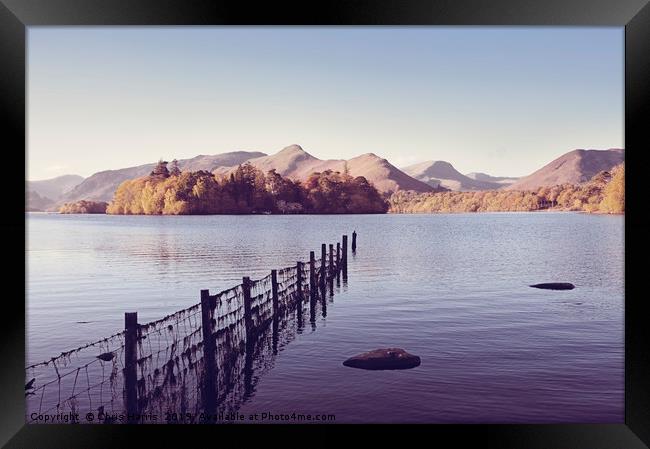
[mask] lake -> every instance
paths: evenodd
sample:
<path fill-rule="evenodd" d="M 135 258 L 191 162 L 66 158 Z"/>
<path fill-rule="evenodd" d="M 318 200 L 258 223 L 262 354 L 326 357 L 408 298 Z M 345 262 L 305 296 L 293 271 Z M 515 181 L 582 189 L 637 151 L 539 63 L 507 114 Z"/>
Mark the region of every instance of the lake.
<path fill-rule="evenodd" d="M 199 302 L 201 288 L 214 293 L 240 283 L 244 275 L 257 280 L 272 270 L 307 260 L 311 249 L 320 254 L 320 244 L 339 241 L 342 234 L 358 233 L 358 250 L 349 256 L 349 279 L 312 325 L 300 330 L 290 343 L 283 345 L 271 366 L 255 379 L 254 389 L 239 406 L 240 413 L 289 413 L 334 414 L 338 423 L 383 422 L 410 423 L 477 423 L 624 422 L 624 217 L 547 212 L 419 215 L 297 216 L 134 216 L 27 214 L 27 363 L 35 363 L 124 329 L 124 312 L 137 311 L 139 322 L 151 321 Z M 398 371 L 366 371 L 342 366 L 347 357 L 379 347 L 400 347 L 422 358 L 420 367 Z M 577 286 L 568 292 L 530 289 L 530 283 L 569 281 Z"/>

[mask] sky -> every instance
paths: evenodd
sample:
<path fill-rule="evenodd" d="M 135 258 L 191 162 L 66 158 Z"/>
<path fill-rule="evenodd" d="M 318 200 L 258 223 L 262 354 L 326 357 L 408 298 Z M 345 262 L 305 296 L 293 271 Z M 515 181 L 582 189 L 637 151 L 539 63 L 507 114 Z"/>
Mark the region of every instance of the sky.
<path fill-rule="evenodd" d="M 88 176 L 96 172 L 153 162 L 240 150 L 274 153 L 293 143 L 320 159 L 347 159 L 370 151 L 401 167 L 428 160 L 447 160 L 463 173 L 479 171 L 498 176 L 525 176 L 569 150 L 624 148 L 624 29 L 620 27 L 426 27 L 28 27 L 28 113 L 27 180 L 46 179 L 65 174 Z"/>

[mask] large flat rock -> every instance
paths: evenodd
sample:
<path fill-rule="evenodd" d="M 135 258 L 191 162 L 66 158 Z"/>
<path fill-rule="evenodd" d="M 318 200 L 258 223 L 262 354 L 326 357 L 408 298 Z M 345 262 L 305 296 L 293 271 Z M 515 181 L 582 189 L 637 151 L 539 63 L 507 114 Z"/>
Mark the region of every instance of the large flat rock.
<path fill-rule="evenodd" d="M 542 289 L 557 290 L 570 290 L 575 288 L 575 286 L 570 283 L 557 282 L 553 283 L 543 283 L 530 285 L 530 287 Z"/>
<path fill-rule="evenodd" d="M 386 370 L 409 369 L 419 366 L 421 362 L 420 357 L 410 354 L 403 349 L 399 348 L 382 348 L 356 355 L 344 361 L 343 364 L 345 366 L 369 370 Z"/>

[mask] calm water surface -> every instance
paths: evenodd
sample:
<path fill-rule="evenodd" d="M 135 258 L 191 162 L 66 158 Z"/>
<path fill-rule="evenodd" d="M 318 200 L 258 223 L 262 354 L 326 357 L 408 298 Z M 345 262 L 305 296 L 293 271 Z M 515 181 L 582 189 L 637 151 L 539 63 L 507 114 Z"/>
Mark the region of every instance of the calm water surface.
<path fill-rule="evenodd" d="M 199 290 L 209 288 L 213 293 L 240 283 L 242 276 L 263 277 L 270 271 L 307 259 L 310 250 L 320 251 L 320 244 L 334 242 L 356 229 L 359 235 L 357 253 L 349 258 L 349 284 L 328 304 L 327 313 L 280 350 L 271 368 L 256 380 L 254 393 L 241 405 L 241 413 L 334 413 L 338 422 L 624 422 L 623 217 L 562 213 L 500 213 L 490 214 L 347 216 L 200 216 L 169 217 L 27 214 L 27 321 L 28 363 L 35 363 L 122 329 L 125 311 L 137 311 L 140 323 L 152 320 L 199 302 Z M 384 346 L 402 347 L 422 358 L 421 367 L 402 371 L 363 371 L 342 366 L 343 360 L 357 353 Z M 548 291 L 529 288 L 529 284 L 554 281 L 573 282 L 577 288 L 571 291 Z"/>

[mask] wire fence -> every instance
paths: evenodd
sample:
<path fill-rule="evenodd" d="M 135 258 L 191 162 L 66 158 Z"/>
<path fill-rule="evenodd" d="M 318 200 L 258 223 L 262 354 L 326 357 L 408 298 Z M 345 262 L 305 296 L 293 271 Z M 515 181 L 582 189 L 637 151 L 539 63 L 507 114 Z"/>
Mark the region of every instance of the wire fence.
<path fill-rule="evenodd" d="M 236 411 L 240 404 L 253 392 L 258 378 L 272 366 L 279 349 L 293 340 L 304 324 L 303 305 L 308 302 L 312 323 L 319 306 L 325 316 L 327 290 L 332 297 L 334 279 L 340 286 L 340 276 L 347 283 L 347 236 L 343 236 L 342 245 L 322 245 L 320 259 L 311 251 L 309 261 L 273 271 L 268 276 L 255 280 L 244 277 L 241 284 L 213 295 L 207 290 L 201 290 L 201 302 L 155 321 L 143 324 L 137 324 L 137 313 L 125 314 L 125 330 L 26 368 L 26 421 L 30 423 L 65 422 L 98 423 L 217 422 L 220 415 Z M 356 250 L 356 233 L 353 233 L 353 246 Z"/>

